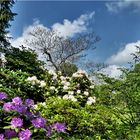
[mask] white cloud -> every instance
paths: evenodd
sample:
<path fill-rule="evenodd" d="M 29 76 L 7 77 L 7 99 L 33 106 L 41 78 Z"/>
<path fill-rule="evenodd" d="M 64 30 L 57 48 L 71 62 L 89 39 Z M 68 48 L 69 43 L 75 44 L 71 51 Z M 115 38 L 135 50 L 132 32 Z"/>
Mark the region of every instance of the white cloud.
<path fill-rule="evenodd" d="M 52 27 L 52 29 L 57 31 L 60 32 L 61 35 L 65 37 L 68 37 L 66 36 L 71 37 L 73 36 L 77 33 L 79 33 L 87 31 L 87 28 L 89 21 L 93 19 L 95 14 L 95 12 L 92 12 L 88 14 L 84 14 L 82 15 L 77 19 L 73 21 L 72 22 L 66 19 L 64 19 L 63 24 L 59 23 L 55 23 Z"/>
<path fill-rule="evenodd" d="M 123 65 L 129 63 L 127 62 L 132 62 L 133 60 L 132 52 L 133 53 L 137 52 L 137 50 L 136 46 L 140 46 L 140 41 L 137 41 L 137 42 L 126 44 L 126 46 L 118 52 L 110 57 L 111 58 L 108 58 L 106 62 L 109 64 Z"/>
<path fill-rule="evenodd" d="M 49 29 L 42 24 L 37 20 L 35 20 L 33 24 L 28 26 L 29 27 L 25 27 L 21 36 L 15 39 L 11 40 L 10 41 L 12 45 L 12 46 L 17 47 L 22 46 L 20 45 L 25 45 L 23 46 L 28 47 L 25 42 L 27 40 L 33 39 L 32 38 L 31 34 L 30 36 L 29 33 L 33 31 L 35 27 L 38 27 L 42 29 L 49 30 Z"/>
<path fill-rule="evenodd" d="M 122 73 L 123 72 L 119 69 L 120 67 L 121 66 L 113 65 L 109 65 L 109 66 L 101 70 L 100 72 L 110 77 L 115 78 L 119 78 Z"/>
<path fill-rule="evenodd" d="M 105 4 L 108 10 L 109 11 L 114 13 L 118 13 L 118 12 L 131 6 L 133 7 L 133 11 L 139 11 L 140 9 L 140 1 L 132 0 L 122 0 L 120 1 L 108 2 Z"/>
<path fill-rule="evenodd" d="M 59 23 L 55 23 L 52 25 L 52 29 L 55 30 L 56 30 L 64 37 L 71 37 L 78 33 L 80 33 L 84 32 L 88 30 L 88 25 L 91 20 L 94 19 L 95 12 L 94 11 L 88 14 L 83 14 L 78 18 L 73 21 L 72 22 L 67 19 L 65 19 L 63 24 Z M 30 35 L 29 34 L 36 26 L 41 28 L 42 29 L 49 30 L 49 28 L 40 23 L 41 22 L 36 19 L 35 19 L 34 23 L 31 25 L 25 28 L 24 28 L 23 32 L 21 36 L 13 40 L 11 40 L 11 42 L 13 46 L 18 47 L 22 45 L 26 46 L 25 41 L 26 40 L 32 39 Z"/>

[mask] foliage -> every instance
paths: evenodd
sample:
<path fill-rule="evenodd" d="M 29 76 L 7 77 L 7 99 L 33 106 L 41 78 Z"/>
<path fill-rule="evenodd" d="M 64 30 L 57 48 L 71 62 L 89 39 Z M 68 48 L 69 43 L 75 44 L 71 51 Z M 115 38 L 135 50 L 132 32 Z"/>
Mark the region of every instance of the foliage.
<path fill-rule="evenodd" d="M 38 106 L 37 110 L 40 110 L 43 117 L 48 118 L 49 121 L 50 119 L 52 123 L 56 121 L 60 121 L 65 122 L 68 128 L 68 130 L 67 132 L 69 137 L 77 139 L 88 139 L 93 138 L 91 139 L 96 139 L 99 137 L 103 139 L 111 139 L 115 138 L 114 133 L 113 133 L 116 128 L 117 130 L 117 121 L 118 121 L 113 114 L 112 114 L 110 109 L 106 107 L 96 104 L 92 106 L 88 105 L 87 105 L 83 107 L 79 105 L 79 102 L 74 102 L 70 100 L 65 100 L 59 97 L 57 98 L 52 97 L 48 99 L 47 100 L 46 102 L 42 104 L 43 103 L 38 104 Z M 64 138 L 67 139 L 67 138 L 68 137 Z"/>
<path fill-rule="evenodd" d="M 35 100 L 36 101 L 44 101 L 43 95 L 43 91 L 44 89 L 36 85 L 31 85 L 27 80 L 27 79 L 29 76 L 29 74 L 25 72 L 23 72 L 20 70 L 15 71 L 6 69 L 5 68 L 1 68 L 0 71 L 0 90 L 5 92 L 9 95 L 8 96 L 10 99 L 14 97 L 15 96 L 20 96 L 24 98 L 24 99 L 26 98 L 30 98 Z"/>
<path fill-rule="evenodd" d="M 123 78 L 123 79 L 118 80 L 107 77 L 102 77 L 104 80 L 106 84 L 100 86 L 100 88 L 98 88 L 98 96 L 100 93 L 100 97 L 102 98 L 101 104 L 103 101 L 104 105 L 111 106 L 112 106 L 114 114 L 115 114 L 118 120 L 120 120 L 121 124 L 119 127 L 120 132 L 119 133 L 119 137 L 122 139 L 140 139 L 139 133 L 138 133 L 140 128 L 139 125 L 140 121 L 139 116 L 140 111 L 139 113 L 140 104 L 139 106 L 140 98 L 140 82 L 139 64 L 135 64 L 133 69 L 127 70 L 123 70 L 124 77 Z M 107 94 L 104 99 L 101 92 L 106 92 Z"/>
<path fill-rule="evenodd" d="M 68 77 L 72 76 L 72 74 L 76 72 L 78 69 L 76 65 L 71 63 L 62 63 L 60 66 L 59 70 L 61 71 L 63 76 L 68 76 Z"/>
<path fill-rule="evenodd" d="M 21 71 L 26 72 L 32 75 L 36 75 L 36 76 L 40 77 L 41 74 L 43 74 L 44 70 L 43 71 L 44 63 L 42 61 L 38 60 L 38 56 L 37 55 L 34 51 L 30 49 L 26 49 L 26 48 L 22 46 L 21 48 L 15 48 L 13 47 L 5 52 L 6 61 L 6 65 L 5 67 L 11 70 L 23 70 Z"/>

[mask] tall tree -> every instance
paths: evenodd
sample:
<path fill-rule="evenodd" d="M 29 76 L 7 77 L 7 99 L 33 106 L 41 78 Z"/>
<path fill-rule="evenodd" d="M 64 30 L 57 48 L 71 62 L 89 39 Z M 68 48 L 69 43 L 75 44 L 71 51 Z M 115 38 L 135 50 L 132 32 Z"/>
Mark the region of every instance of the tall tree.
<path fill-rule="evenodd" d="M 0 0 L 0 49 L 8 45 L 9 45 L 9 43 L 7 39 L 7 32 L 8 34 L 7 28 L 11 27 L 10 26 L 9 20 L 10 21 L 11 21 L 15 18 L 14 17 L 16 14 L 12 12 L 11 8 L 15 2 L 13 1 L 15 0 Z"/>

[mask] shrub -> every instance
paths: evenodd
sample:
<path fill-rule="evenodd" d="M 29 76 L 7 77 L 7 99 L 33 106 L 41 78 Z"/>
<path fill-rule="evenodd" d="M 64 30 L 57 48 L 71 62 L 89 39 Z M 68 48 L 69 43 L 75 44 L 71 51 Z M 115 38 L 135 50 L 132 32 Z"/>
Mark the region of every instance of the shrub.
<path fill-rule="evenodd" d="M 0 138 L 2 140 L 4 140 L 4 138 L 9 139 L 14 138 L 18 138 L 21 140 L 28 140 L 31 138 L 30 137 L 34 139 L 44 139 L 51 138 L 49 139 L 61 138 L 62 133 L 65 133 L 66 129 L 66 127 L 64 123 L 54 122 L 56 123 L 50 124 L 49 121 L 42 117 L 38 111 L 37 113 L 34 109 L 34 101 L 30 99 L 26 99 L 24 102 L 20 97 L 14 97 L 12 100 L 12 102 L 6 102 L 4 101 L 7 97 L 6 93 L 0 92 L 0 110 L 1 114 L 0 125 L 0 133 L 1 131 Z"/>
<path fill-rule="evenodd" d="M 31 75 L 27 74 L 29 73 L 23 72 L 20 70 L 15 71 L 6 69 L 7 68 L 1 68 L 0 71 L 0 90 L 8 93 L 8 98 L 10 99 L 14 97 L 15 96 L 20 96 L 24 98 L 24 99 L 26 98 L 30 98 L 35 100 L 35 102 L 38 101 L 44 101 L 43 93 L 44 88 L 43 88 L 38 85 L 32 85 L 29 81 L 28 83 L 27 78 Z"/>

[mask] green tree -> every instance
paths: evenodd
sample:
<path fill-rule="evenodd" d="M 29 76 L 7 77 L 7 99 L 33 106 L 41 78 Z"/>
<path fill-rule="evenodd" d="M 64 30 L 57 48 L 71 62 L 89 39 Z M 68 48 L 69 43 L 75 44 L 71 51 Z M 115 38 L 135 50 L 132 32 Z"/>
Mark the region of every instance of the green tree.
<path fill-rule="evenodd" d="M 27 72 L 32 75 L 35 75 L 39 77 L 44 73 L 43 66 L 44 68 L 44 63 L 42 61 L 38 60 L 38 56 L 37 55 L 34 51 L 30 49 L 26 49 L 26 48 L 22 46 L 22 49 L 18 48 L 16 48 L 12 47 L 12 48 L 7 50 L 5 54 L 6 60 L 7 60 L 6 67 L 7 68 L 11 70 L 15 70 L 14 71 L 18 70 L 22 70 L 23 72 Z"/>
<path fill-rule="evenodd" d="M 7 35 L 8 31 L 6 29 L 10 27 L 10 25 L 9 21 L 15 20 L 14 19 L 14 17 L 16 14 L 12 12 L 11 8 L 15 2 L 13 1 L 15 0 L 0 0 L 0 48 L 2 48 L 8 45 L 9 45 L 9 43 L 7 39 Z"/>
<path fill-rule="evenodd" d="M 61 67 L 59 68 L 62 73 L 63 76 L 70 76 L 68 77 L 72 76 L 72 74 L 76 72 L 78 69 L 76 65 L 71 63 L 63 63 L 59 66 Z"/>

